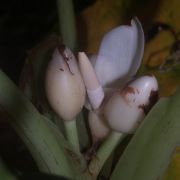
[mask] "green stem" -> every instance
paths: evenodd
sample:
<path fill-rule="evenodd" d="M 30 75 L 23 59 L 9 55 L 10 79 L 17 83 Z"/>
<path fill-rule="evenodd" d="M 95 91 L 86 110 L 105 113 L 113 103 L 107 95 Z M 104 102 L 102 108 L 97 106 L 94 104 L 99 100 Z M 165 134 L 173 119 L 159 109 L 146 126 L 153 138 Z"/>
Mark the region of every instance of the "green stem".
<path fill-rule="evenodd" d="M 73 51 L 76 51 L 77 49 L 77 43 L 76 28 L 75 15 L 73 7 L 73 3 L 72 0 L 57 0 L 57 4 L 59 20 L 59 27 L 61 35 L 62 35 L 63 43 L 67 46 Z"/>
<path fill-rule="evenodd" d="M 65 124 L 66 136 L 69 143 L 72 147 L 75 152 L 80 153 L 79 143 L 78 132 L 77 133 L 76 119 L 63 123 Z"/>
<path fill-rule="evenodd" d="M 112 132 L 110 135 L 100 147 L 98 151 L 97 152 L 97 153 L 91 161 L 89 165 L 89 169 L 88 167 L 90 173 L 96 178 L 98 175 L 104 164 L 113 151 L 121 140 L 123 139 L 124 135 L 124 134 L 116 132 Z"/>

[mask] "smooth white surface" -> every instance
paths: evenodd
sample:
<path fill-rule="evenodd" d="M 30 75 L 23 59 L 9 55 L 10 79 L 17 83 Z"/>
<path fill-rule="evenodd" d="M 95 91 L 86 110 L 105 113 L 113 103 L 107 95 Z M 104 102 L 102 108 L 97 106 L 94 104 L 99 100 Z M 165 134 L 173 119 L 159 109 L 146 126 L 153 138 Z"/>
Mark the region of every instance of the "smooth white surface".
<path fill-rule="evenodd" d="M 140 122 L 144 116 L 144 115 L 143 111 L 136 106 L 132 106 L 132 107 L 125 102 L 123 97 L 117 93 L 113 95 L 113 96 L 107 104 L 105 108 L 105 117 L 110 127 L 114 130 L 118 132 L 125 133 L 131 133 L 137 128 L 138 124 L 138 122 Z"/>
<path fill-rule="evenodd" d="M 98 80 L 95 72 L 93 67 L 88 58 L 84 52 L 79 52 L 78 56 L 79 60 L 79 65 L 82 77 L 83 77 L 84 83 L 86 87 L 88 98 L 93 109 L 98 109 L 101 104 L 103 100 L 104 96 L 104 92 L 101 86 L 101 85 Z"/>
<path fill-rule="evenodd" d="M 98 81 L 96 74 L 93 67 L 88 58 L 84 52 L 79 52 L 78 55 L 79 62 L 79 66 L 81 73 L 82 76 L 85 84 L 86 88 L 91 91 L 91 90 L 95 90 L 96 89 L 100 87 L 98 86 L 101 86 Z"/>
<path fill-rule="evenodd" d="M 141 63 L 142 58 L 144 49 L 144 34 L 140 23 L 138 19 L 134 18 L 131 22 L 131 26 L 120 26 L 112 30 L 105 35 L 102 40 L 95 65 L 95 70 L 98 78 L 102 86 L 105 86 L 112 83 L 117 80 L 121 80 L 121 82 L 127 82 L 137 71 Z"/>
<path fill-rule="evenodd" d="M 114 130 L 123 133 L 132 133 L 138 126 L 142 120 L 145 115 L 145 114 L 142 107 L 148 105 L 150 98 L 149 100 L 152 91 L 158 91 L 158 85 L 157 81 L 154 76 L 144 76 L 135 80 L 129 84 L 120 91 L 115 92 L 114 94 L 106 104 L 104 110 L 104 115 L 110 127 Z"/>
<path fill-rule="evenodd" d="M 63 58 L 57 49 L 54 51 L 52 59 L 49 63 L 46 74 L 46 90 L 47 98 L 53 110 L 61 117 L 65 120 L 69 121 L 74 119 L 76 115 L 80 112 L 84 104 L 85 100 L 85 87 L 79 70 L 77 64 L 76 60 L 74 56 L 71 51 L 67 48 L 64 52 L 68 57 L 70 57 L 68 61 L 69 69 Z"/>
<path fill-rule="evenodd" d="M 88 98 L 93 109 L 98 109 L 100 106 L 104 98 L 104 92 L 102 88 L 103 87 L 100 87 L 94 90 L 87 90 Z"/>

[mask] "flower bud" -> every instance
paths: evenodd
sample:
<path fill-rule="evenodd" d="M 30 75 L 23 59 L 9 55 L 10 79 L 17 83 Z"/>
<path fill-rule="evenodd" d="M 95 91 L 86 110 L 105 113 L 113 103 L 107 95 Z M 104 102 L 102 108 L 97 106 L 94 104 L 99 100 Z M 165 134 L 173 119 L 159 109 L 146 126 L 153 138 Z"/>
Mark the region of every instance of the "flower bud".
<path fill-rule="evenodd" d="M 91 133 L 93 141 L 94 142 L 102 140 L 108 136 L 110 132 L 110 128 L 104 118 L 103 115 L 99 114 L 97 114 L 97 113 L 93 111 L 89 111 L 88 119 L 89 125 L 89 126 Z"/>
<path fill-rule="evenodd" d="M 158 85 L 157 81 L 154 76 L 144 76 L 137 79 L 130 83 L 121 90 L 119 91 L 114 93 L 114 94 L 110 99 L 105 106 L 104 110 L 104 114 L 107 121 L 111 128 L 116 131 L 123 133 L 133 133 L 138 126 L 139 124 L 147 113 L 157 100 L 158 98 Z"/>
<path fill-rule="evenodd" d="M 47 68 L 46 77 L 46 92 L 48 100 L 54 111 L 61 117 L 66 121 L 73 120 L 75 117 L 81 110 L 84 104 L 85 100 L 85 87 L 75 58 L 71 51 L 63 45 L 61 45 L 54 51 L 52 59 L 49 64 Z"/>

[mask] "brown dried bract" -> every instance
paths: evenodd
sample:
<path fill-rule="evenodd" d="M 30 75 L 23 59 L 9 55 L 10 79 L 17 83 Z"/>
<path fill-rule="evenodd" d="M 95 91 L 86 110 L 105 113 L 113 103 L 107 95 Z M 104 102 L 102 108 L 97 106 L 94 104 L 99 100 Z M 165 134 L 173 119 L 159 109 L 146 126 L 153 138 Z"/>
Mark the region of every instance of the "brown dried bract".
<path fill-rule="evenodd" d="M 64 149 L 68 156 L 75 160 L 79 165 L 81 162 L 81 161 L 75 152 L 74 152 L 68 148 L 64 148 Z"/>
<path fill-rule="evenodd" d="M 85 158 L 89 163 L 91 159 L 95 156 L 96 156 L 97 149 L 98 149 L 101 143 L 101 140 L 97 140 L 99 141 L 94 142 L 90 148 L 89 148 L 85 154 Z"/>
<path fill-rule="evenodd" d="M 59 52 L 63 58 L 71 74 L 74 75 L 70 68 L 69 63 L 68 65 L 68 61 L 73 57 L 68 56 L 65 52 L 66 46 L 64 44 L 60 44 L 58 47 Z"/>

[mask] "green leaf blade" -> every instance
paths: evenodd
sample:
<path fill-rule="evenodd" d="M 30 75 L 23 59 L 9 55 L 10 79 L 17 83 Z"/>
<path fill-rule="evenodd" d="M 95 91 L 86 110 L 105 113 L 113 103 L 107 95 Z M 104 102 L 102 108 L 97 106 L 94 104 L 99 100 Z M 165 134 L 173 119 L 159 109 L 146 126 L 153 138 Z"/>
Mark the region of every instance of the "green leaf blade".
<path fill-rule="evenodd" d="M 164 172 L 168 165 L 170 161 L 171 155 L 180 142 L 180 119 L 179 121 L 180 113 L 180 90 L 177 94 L 172 97 L 167 99 L 163 99 L 159 101 L 145 119 L 141 126 L 137 131 L 118 163 L 112 175 L 111 180 L 119 179 L 124 180 L 154 180 L 162 177 Z"/>
<path fill-rule="evenodd" d="M 73 177 L 73 173 L 71 165 L 68 161 L 68 159 L 64 150 L 64 144 L 59 144 L 53 132 L 51 127 L 49 127 L 42 115 L 37 111 L 34 107 L 22 94 L 18 89 L 6 76 L 1 70 L 0 72 L 0 106 L 8 115 L 8 119 L 12 126 L 16 131 L 28 148 L 32 155 L 40 170 L 47 173 L 51 173 L 71 178 Z"/>

